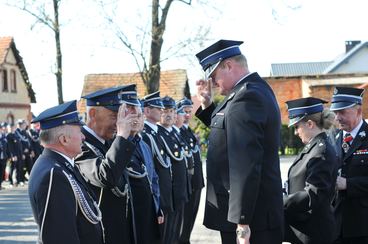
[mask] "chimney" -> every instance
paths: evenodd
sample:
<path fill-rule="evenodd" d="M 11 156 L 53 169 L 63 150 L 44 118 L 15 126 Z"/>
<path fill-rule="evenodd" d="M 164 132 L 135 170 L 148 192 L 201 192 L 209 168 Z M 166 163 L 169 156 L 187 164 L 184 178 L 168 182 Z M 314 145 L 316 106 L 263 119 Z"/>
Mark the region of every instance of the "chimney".
<path fill-rule="evenodd" d="M 361 43 L 361 41 L 345 41 L 346 53 L 347 53 L 357 45 Z"/>

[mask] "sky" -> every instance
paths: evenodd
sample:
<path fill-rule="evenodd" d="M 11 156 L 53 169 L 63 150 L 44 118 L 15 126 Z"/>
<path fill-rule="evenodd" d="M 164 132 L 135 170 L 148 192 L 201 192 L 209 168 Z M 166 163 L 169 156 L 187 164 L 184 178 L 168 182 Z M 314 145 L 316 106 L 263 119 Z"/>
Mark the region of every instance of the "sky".
<path fill-rule="evenodd" d="M 172 45 L 193 35 L 200 26 L 211 28 L 202 47 L 192 48 L 188 54 L 194 58 L 172 58 L 162 63 L 162 70 L 173 69 L 187 69 L 192 94 L 195 93 L 195 81 L 203 76 L 199 65 L 193 56 L 202 49 L 220 39 L 241 40 L 245 42 L 240 48 L 247 58 L 250 70 L 267 77 L 270 73 L 271 63 L 331 61 L 345 52 L 345 41 L 350 40 L 368 41 L 368 33 L 365 28 L 368 18 L 366 13 L 368 2 L 364 0 L 256 0 L 212 0 L 206 5 L 199 5 L 196 0 L 192 0 L 192 7 L 179 2 L 174 2 L 168 15 L 167 26 L 164 38 L 163 56 Z M 113 26 L 107 23 L 103 13 L 97 4 L 98 0 L 63 0 L 60 10 L 61 34 L 63 61 L 63 86 L 64 100 L 68 101 L 80 98 L 85 75 L 95 73 L 114 73 L 137 72 L 138 70 L 133 59 L 121 45 L 113 32 Z M 55 46 L 52 31 L 40 24 L 36 24 L 33 17 L 17 9 L 8 7 L 3 4 L 6 0 L 0 0 L 0 36 L 13 36 L 24 62 L 38 102 L 32 105 L 32 111 L 36 115 L 46 108 L 57 105 L 56 79 L 53 73 L 55 65 Z M 119 14 L 118 22 L 132 41 L 136 43 L 140 40 L 135 26 L 149 27 L 150 16 L 149 1 L 140 0 L 112 8 Z M 106 12 L 110 16 L 111 10 Z"/>

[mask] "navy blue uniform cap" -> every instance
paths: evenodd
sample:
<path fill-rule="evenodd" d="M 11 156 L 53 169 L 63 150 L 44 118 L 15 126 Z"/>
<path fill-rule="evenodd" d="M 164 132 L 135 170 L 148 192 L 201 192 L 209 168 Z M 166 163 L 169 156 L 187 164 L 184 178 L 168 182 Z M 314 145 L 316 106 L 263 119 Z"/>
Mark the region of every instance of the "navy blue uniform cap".
<path fill-rule="evenodd" d="M 118 111 L 119 107 L 120 106 L 122 102 L 120 98 L 119 97 L 119 92 L 126 86 L 121 86 L 117 87 L 113 87 L 102 89 L 86 95 L 82 96 L 82 98 L 85 98 L 87 106 L 102 106 L 113 111 Z"/>
<path fill-rule="evenodd" d="M 182 101 L 178 101 L 176 104 L 176 113 L 180 115 L 184 115 L 186 114 L 183 108 L 184 108 L 182 103 L 180 102 Z"/>
<path fill-rule="evenodd" d="M 241 54 L 239 47 L 243 42 L 242 41 L 226 40 L 220 40 L 215 43 L 200 52 L 196 54 L 200 64 L 205 72 L 206 79 L 208 79 L 212 73 L 217 67 L 221 61 L 231 57 L 236 56 Z"/>
<path fill-rule="evenodd" d="M 124 103 L 135 106 L 141 106 L 141 104 L 139 100 L 138 99 L 136 88 L 136 86 L 135 84 L 131 84 L 131 85 L 124 86 L 119 92 L 119 99 Z"/>
<path fill-rule="evenodd" d="M 299 122 L 303 119 L 308 115 L 314 114 L 320 112 L 322 112 L 324 108 L 322 104 L 327 103 L 327 102 L 321 99 L 312 97 L 306 97 L 308 98 L 303 98 L 292 100 L 286 102 L 288 110 L 289 116 L 289 127 L 294 125 Z"/>
<path fill-rule="evenodd" d="M 181 99 L 178 103 L 180 103 L 180 106 L 184 107 L 182 108 L 187 107 L 193 107 L 193 103 L 190 99 L 186 98 Z"/>
<path fill-rule="evenodd" d="M 79 118 L 76 104 L 76 100 L 72 100 L 74 101 L 67 102 L 54 107 L 49 108 L 42 112 L 37 117 L 33 119 L 31 123 L 35 123 L 39 122 L 40 123 L 40 127 L 42 130 L 49 129 L 59 126 L 64 125 L 70 124 L 79 125 L 83 125 Z"/>
<path fill-rule="evenodd" d="M 144 107 L 154 107 L 158 108 L 163 109 L 164 107 L 162 103 L 162 101 L 160 97 L 160 93 L 161 92 L 157 91 L 156 92 L 146 95 L 142 100 L 144 104 Z"/>
<path fill-rule="evenodd" d="M 361 105 L 363 97 L 364 89 L 355 88 L 349 87 L 335 87 L 331 103 L 330 111 L 335 111 L 345 109 L 351 107 L 352 107 L 358 104 Z"/>
<path fill-rule="evenodd" d="M 162 101 L 164 108 L 172 108 L 176 109 L 176 104 L 174 99 L 168 96 L 166 96 L 162 98 Z"/>

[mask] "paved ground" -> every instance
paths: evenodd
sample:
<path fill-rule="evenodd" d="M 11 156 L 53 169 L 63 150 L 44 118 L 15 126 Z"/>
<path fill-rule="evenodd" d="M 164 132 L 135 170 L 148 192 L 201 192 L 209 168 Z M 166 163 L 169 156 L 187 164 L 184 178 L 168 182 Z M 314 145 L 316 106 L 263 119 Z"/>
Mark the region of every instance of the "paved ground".
<path fill-rule="evenodd" d="M 0 190 L 0 244 L 23 244 L 36 243 L 37 237 L 37 225 L 34 223 L 27 193 L 27 186 L 22 187 L 8 188 L 4 190 Z M 209 230 L 202 225 L 203 219 L 203 215 L 205 194 L 205 190 L 203 190 L 201 204 L 195 226 L 192 234 L 192 238 L 191 242 L 194 244 L 204 243 L 205 244 L 220 244 L 220 237 L 218 232 Z M 288 169 L 294 157 L 281 157 L 281 171 L 283 180 L 286 178 Z M 9 185 L 5 184 L 5 188 Z"/>

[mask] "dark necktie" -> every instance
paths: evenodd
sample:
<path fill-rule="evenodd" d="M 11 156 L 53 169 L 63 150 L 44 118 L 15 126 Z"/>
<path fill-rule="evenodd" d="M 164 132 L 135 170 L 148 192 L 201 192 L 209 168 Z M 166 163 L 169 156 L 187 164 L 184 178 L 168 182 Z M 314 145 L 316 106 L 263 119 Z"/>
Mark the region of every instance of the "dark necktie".
<path fill-rule="evenodd" d="M 345 154 L 346 152 L 347 154 L 348 149 L 349 150 L 351 143 L 353 139 L 353 138 L 350 133 L 346 133 L 344 137 L 343 138 L 342 148 Z"/>

